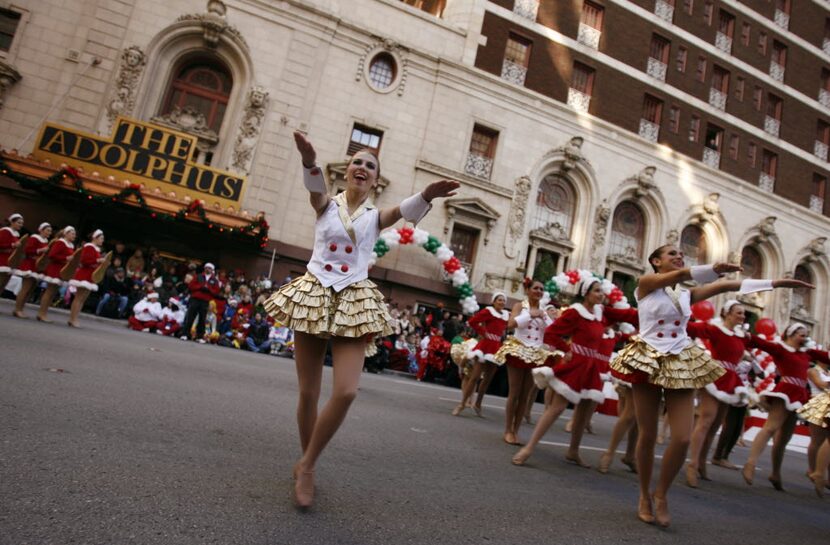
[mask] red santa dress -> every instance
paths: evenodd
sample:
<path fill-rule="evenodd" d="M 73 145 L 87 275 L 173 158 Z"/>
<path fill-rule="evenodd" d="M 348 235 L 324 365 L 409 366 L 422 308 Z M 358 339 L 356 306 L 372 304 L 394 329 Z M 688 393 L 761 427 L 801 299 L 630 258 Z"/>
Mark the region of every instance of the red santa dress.
<path fill-rule="evenodd" d="M 747 405 L 750 393 L 741 379 L 737 372 L 739 364 L 743 358 L 744 353 L 749 347 L 749 336 L 740 328 L 731 331 L 722 325 L 702 322 L 690 322 L 687 327 L 687 332 L 691 337 L 708 340 L 712 357 L 719 362 L 726 373 L 714 382 L 708 384 L 704 387 L 708 393 L 721 402 L 738 407 Z"/>
<path fill-rule="evenodd" d="M 74 244 L 62 238 L 54 242 L 48 252 L 48 263 L 43 274 L 43 280 L 49 283 L 57 285 L 61 285 L 65 282 L 60 278 L 60 273 L 74 252 Z"/>
<path fill-rule="evenodd" d="M 509 317 L 509 312 L 504 309 L 500 312 L 491 306 L 489 306 L 475 313 L 468 321 L 468 325 L 479 335 L 480 339 L 476 345 L 470 350 L 468 357 L 474 360 L 494 363 L 494 356 L 501 346 L 503 337 L 506 329 Z"/>
<path fill-rule="evenodd" d="M 40 251 L 48 246 L 48 240 L 38 234 L 33 234 L 27 240 L 24 249 L 24 258 L 20 264 L 19 268 L 15 269 L 14 273 L 24 278 L 32 278 L 38 280 L 43 279 L 43 274 L 36 271 L 36 261 L 41 255 Z"/>
<path fill-rule="evenodd" d="M 779 381 L 771 391 L 760 392 L 760 397 L 771 397 L 783 399 L 787 410 L 792 411 L 798 410 L 811 398 L 807 385 L 807 375 L 811 361 L 819 361 L 830 363 L 828 352 L 822 350 L 808 349 L 796 349 L 780 341 L 766 341 L 756 335 L 751 337 L 750 346 L 765 351 L 772 357 L 780 377 Z"/>
<path fill-rule="evenodd" d="M 0 229 L 0 273 L 5 273 L 10 274 L 13 272 L 11 268 L 8 264 L 9 259 L 14 250 L 14 245 L 20 240 L 20 233 L 7 226 Z"/>

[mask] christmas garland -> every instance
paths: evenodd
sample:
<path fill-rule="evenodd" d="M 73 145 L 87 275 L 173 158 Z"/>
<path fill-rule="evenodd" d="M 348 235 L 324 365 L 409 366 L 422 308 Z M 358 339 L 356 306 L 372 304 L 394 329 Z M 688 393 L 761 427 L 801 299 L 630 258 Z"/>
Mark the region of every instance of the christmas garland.
<path fill-rule="evenodd" d="M 195 217 L 201 220 L 208 229 L 231 235 L 238 234 L 250 235 L 255 233 L 260 248 L 267 247 L 269 226 L 264 217 L 258 217 L 245 226 L 234 228 L 215 224 L 207 219 L 203 201 L 195 200 L 174 214 L 155 211 L 147 205 L 139 184 L 130 184 L 118 193 L 113 195 L 93 195 L 85 188 L 79 170 L 66 166 L 48 178 L 42 179 L 27 176 L 14 171 L 0 158 L 0 172 L 13 180 L 26 189 L 40 190 L 57 186 L 63 181 L 68 179 L 72 182 L 78 195 L 93 203 L 100 204 L 115 203 L 133 206 L 127 200 L 131 198 L 137 202 L 138 208 L 146 213 L 154 220 L 171 221 L 186 221 Z"/>
<path fill-rule="evenodd" d="M 377 260 L 385 255 L 392 248 L 399 245 L 407 245 L 412 244 L 420 246 L 436 257 L 442 264 L 459 296 L 462 309 L 465 314 L 473 314 L 480 309 L 472 286 L 469 281 L 468 274 L 459 260 L 454 255 L 453 251 L 438 239 L 427 232 L 418 228 L 404 227 L 399 229 L 389 229 L 382 232 L 375 244 L 369 265 L 373 266 Z"/>

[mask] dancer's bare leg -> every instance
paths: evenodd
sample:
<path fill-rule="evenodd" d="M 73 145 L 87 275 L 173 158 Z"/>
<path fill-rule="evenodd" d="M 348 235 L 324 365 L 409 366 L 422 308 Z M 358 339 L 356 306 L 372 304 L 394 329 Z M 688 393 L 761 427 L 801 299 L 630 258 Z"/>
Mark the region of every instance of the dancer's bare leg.
<path fill-rule="evenodd" d="M 554 392 L 551 388 L 546 388 L 544 395 L 544 404 L 545 408 L 549 407 L 553 401 L 554 393 Z"/>
<path fill-rule="evenodd" d="M 654 453 L 657 436 L 658 422 L 661 416 L 661 388 L 650 384 L 633 384 L 632 389 L 632 396 L 638 430 L 638 438 L 636 454 L 640 489 L 638 512 L 638 517 L 645 522 L 654 522 L 653 508 L 651 501 L 650 485 L 654 461 Z"/>
<path fill-rule="evenodd" d="M 79 286 L 70 306 L 70 311 L 69 326 L 78 327 L 78 317 L 90 293 L 90 290 L 80 287 Z"/>
<path fill-rule="evenodd" d="M 824 493 L 824 489 L 827 483 L 827 475 L 830 470 L 830 429 L 826 428 L 822 428 L 822 432 L 824 439 L 817 450 L 815 471 L 812 473 L 811 477 L 814 483 L 816 492 L 819 497 L 823 497 Z"/>
<path fill-rule="evenodd" d="M 525 369 L 523 370 L 520 395 L 517 401 L 513 424 L 514 433 L 517 438 L 526 410 L 529 397 L 531 391 L 536 388 L 530 369 Z"/>
<path fill-rule="evenodd" d="M 716 434 L 723 424 L 728 409 L 728 405 L 724 403 L 718 403 L 718 412 L 713 423 L 710 427 L 706 436 L 698 464 L 698 472 L 701 478 L 705 480 L 709 480 L 707 472 L 707 465 L 708 453 L 710 450 Z"/>
<path fill-rule="evenodd" d="M 474 407 L 477 414 L 481 414 L 481 408 L 483 399 L 498 368 L 494 363 L 483 363 L 483 374 L 478 386 L 478 392 Z"/>
<path fill-rule="evenodd" d="M 618 391 L 619 399 L 618 404 L 619 414 L 611 435 L 607 449 L 600 459 L 598 468 L 600 472 L 606 473 L 612 464 L 618 447 L 624 436 L 629 433 L 635 423 L 634 412 L 634 402 L 630 400 L 631 394 L 629 388 L 620 388 Z M 624 459 L 633 465 L 636 446 L 629 441 L 626 455 Z"/>
<path fill-rule="evenodd" d="M 706 454 L 704 450 L 710 430 L 714 426 L 718 416 L 721 403 L 704 389 L 700 389 L 698 415 L 695 421 L 689 451 L 690 460 L 687 466 L 686 481 L 690 487 L 697 488 L 699 484 L 699 473 L 706 462 Z"/>
<path fill-rule="evenodd" d="M 505 408 L 505 426 L 503 440 L 510 444 L 518 444 L 516 421 L 516 415 L 519 408 L 520 399 L 526 399 L 526 391 L 523 390 L 524 375 L 527 370 L 509 366 L 507 367 L 508 379 L 508 395 Z M 523 414 L 518 411 L 519 420 Z"/>
<path fill-rule="evenodd" d="M 50 307 L 58 290 L 58 285 L 50 283 L 49 282 L 41 297 L 37 318 L 42 321 L 47 321 L 47 314 Z"/>
<path fill-rule="evenodd" d="M 769 410 L 766 422 L 753 441 L 747 461 L 742 470 L 742 474 L 747 484 L 751 485 L 753 482 L 755 467 L 759 458 L 769 441 L 778 431 L 784 424 L 788 417 L 790 412 L 785 407 L 784 400 L 775 398 L 768 398 Z"/>
<path fill-rule="evenodd" d="M 318 404 L 321 389 L 322 373 L 328 340 L 301 332 L 296 332 L 294 348 L 295 365 L 298 379 L 299 395 L 297 410 L 297 421 L 302 451 L 305 453 L 317 420 Z"/>
<path fill-rule="evenodd" d="M 538 394 L 538 388 L 533 387 L 528 390 L 528 395 L 526 399 L 526 402 L 524 414 L 524 419 L 528 424 L 532 423 L 531 417 L 531 413 L 533 405 Z"/>
<path fill-rule="evenodd" d="M 15 308 L 13 312 L 14 316 L 21 318 L 25 317 L 24 312 L 24 307 L 30 296 L 32 291 L 36 284 L 36 279 L 27 277 L 22 280 L 22 284 L 15 301 Z"/>
<path fill-rule="evenodd" d="M 462 385 L 462 398 L 460 403 L 453 410 L 452 415 L 459 415 L 468 405 L 473 393 L 478 377 L 481 373 L 482 365 L 481 361 L 475 360 L 472 369 L 466 378 Z"/>
<path fill-rule="evenodd" d="M 513 459 L 513 463 L 517 465 L 522 465 L 530 456 L 538 443 L 567 407 L 568 403 L 567 399 L 558 394 L 554 393 L 552 402 L 544 411 L 538 420 L 530 438 L 526 445 L 516 453 Z"/>
<path fill-rule="evenodd" d="M 0 273 L 0 295 L 5 289 L 5 288 L 11 277 L 11 273 Z"/>
<path fill-rule="evenodd" d="M 771 452 L 772 462 L 772 471 L 768 479 L 778 491 L 783 491 L 781 476 L 781 469 L 786 447 L 792 437 L 797 421 L 797 413 L 788 410 L 788 415 L 781 427 L 775 435 Z"/>
<path fill-rule="evenodd" d="M 810 437 L 810 442 L 807 449 L 808 469 L 808 474 L 813 474 L 816 470 L 816 461 L 818 450 L 824 441 L 825 429 L 810 422 L 808 426 Z"/>
<path fill-rule="evenodd" d="M 579 449 L 583 435 L 597 405 L 595 402 L 583 399 L 577 405 L 574 410 L 573 423 L 569 448 L 566 454 L 566 460 L 573 462 L 588 469 L 591 465 L 582 460 L 579 454 Z"/>
<path fill-rule="evenodd" d="M 665 527 L 670 524 L 670 519 L 667 501 L 667 493 L 674 479 L 684 463 L 688 449 L 694 425 L 694 401 L 695 391 L 691 389 L 668 389 L 664 391 L 670 434 L 669 444 L 664 453 L 658 482 L 654 492 L 655 506 L 655 518 L 657 523 Z"/>

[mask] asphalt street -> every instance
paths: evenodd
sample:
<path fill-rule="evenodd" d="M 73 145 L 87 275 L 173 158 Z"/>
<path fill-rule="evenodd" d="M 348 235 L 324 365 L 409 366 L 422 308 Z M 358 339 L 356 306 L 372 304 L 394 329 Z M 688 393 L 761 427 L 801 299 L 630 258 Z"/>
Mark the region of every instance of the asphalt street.
<path fill-rule="evenodd" d="M 353 409 L 318 465 L 316 504 L 308 513 L 295 510 L 291 502 L 291 467 L 300 454 L 294 418 L 296 382 L 292 360 L 192 343 L 128 330 L 120 324 L 82 317 L 83 329 L 67 328 L 64 314 L 53 312 L 53 324 L 11 318 L 8 302 L 1 302 L 0 313 L 0 544 L 38 544 L 535 544 L 539 543 L 824 544 L 830 543 L 830 499 L 819 500 L 805 476 L 805 455 L 788 452 L 784 477 L 786 492 L 776 492 L 767 483 L 768 451 L 752 488 L 744 485 L 738 472 L 710 467 L 712 480 L 693 490 L 678 480 L 670 495 L 674 524 L 666 531 L 636 520 L 637 478 L 618 463 L 607 476 L 564 462 L 565 419 L 556 424 L 526 468 L 509 464 L 515 448 L 502 443 L 503 399 L 487 397 L 484 417 L 450 415 L 459 391 L 395 376 L 365 374 Z M 586 435 L 584 457 L 595 464 L 615 419 L 596 415 L 593 435 Z M 732 461 L 742 464 L 748 450 L 738 447 Z M 331 369 L 324 374 L 324 399 Z"/>

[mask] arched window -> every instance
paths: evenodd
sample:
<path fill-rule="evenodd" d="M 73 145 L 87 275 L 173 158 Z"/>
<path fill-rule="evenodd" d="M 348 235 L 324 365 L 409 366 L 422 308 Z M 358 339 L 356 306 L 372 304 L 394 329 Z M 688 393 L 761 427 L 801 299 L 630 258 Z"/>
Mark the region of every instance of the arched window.
<path fill-rule="evenodd" d="M 763 259 L 759 251 L 755 248 L 751 246 L 745 246 L 742 251 L 741 261 L 741 265 L 744 269 L 742 274 L 744 278 L 752 278 L 759 279 L 763 277 Z"/>
<path fill-rule="evenodd" d="M 215 132 L 219 132 L 227 106 L 233 83 L 230 71 L 221 63 L 213 59 L 203 58 L 197 58 L 189 61 L 180 67 L 170 84 L 163 105 L 161 115 L 169 114 L 177 108 L 181 110 L 188 106 L 205 116 L 206 126 Z"/>
<path fill-rule="evenodd" d="M 688 225 L 683 229 L 680 239 L 680 250 L 684 253 L 686 266 L 693 266 L 707 263 L 708 259 L 707 242 L 705 234 L 701 228 L 695 225 Z"/>
<path fill-rule="evenodd" d="M 811 290 L 808 288 L 796 288 L 792 290 L 792 305 L 791 309 L 793 313 L 800 314 L 811 314 L 812 309 Z M 813 276 L 808 268 L 803 265 L 798 265 L 795 270 L 794 274 L 794 278 L 808 283 L 813 283 Z"/>
<path fill-rule="evenodd" d="M 543 228 L 552 224 L 558 224 L 562 232 L 570 236 L 575 206 L 575 195 L 572 186 L 564 179 L 556 175 L 548 175 L 540 183 L 536 201 L 536 215 L 533 224 L 534 228 Z"/>
<path fill-rule="evenodd" d="M 630 201 L 626 201 L 619 204 L 615 210 L 612 222 L 612 228 L 610 240 L 609 256 L 624 256 L 634 259 L 642 259 L 643 241 L 645 229 L 645 218 L 640 208 Z"/>

